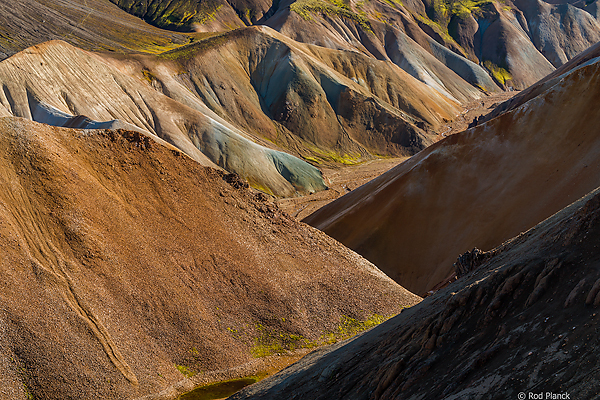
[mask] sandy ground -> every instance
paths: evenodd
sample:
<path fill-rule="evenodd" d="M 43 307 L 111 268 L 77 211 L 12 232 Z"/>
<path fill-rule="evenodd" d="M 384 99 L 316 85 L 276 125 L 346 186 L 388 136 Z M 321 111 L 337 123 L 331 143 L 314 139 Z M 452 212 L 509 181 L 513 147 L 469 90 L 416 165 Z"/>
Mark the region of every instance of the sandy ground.
<path fill-rule="evenodd" d="M 469 124 L 477 117 L 490 113 L 496 106 L 518 94 L 520 91 L 512 91 L 510 92 L 504 92 L 492 95 L 469 103 L 464 107 L 464 111 L 459 114 L 454 120 L 444 125 L 439 131 L 439 133 L 442 138 L 449 135 L 461 132 L 467 129 Z"/>
<path fill-rule="evenodd" d="M 348 166 L 320 168 L 324 177 L 329 189 L 309 195 L 301 197 L 285 198 L 277 200 L 279 207 L 284 211 L 300 220 L 327 204 L 373 179 L 407 159 L 408 158 L 391 158 L 389 159 L 377 159 L 368 161 L 360 164 Z"/>
<path fill-rule="evenodd" d="M 282 210 L 301 220 L 327 204 L 373 179 L 407 159 L 401 158 L 375 159 L 357 165 L 334 167 L 320 167 L 329 189 L 321 192 L 301 197 L 278 199 L 277 203 Z M 480 99 L 466 105 L 464 110 L 452 121 L 442 126 L 439 131 L 439 139 L 466 130 L 473 119 L 489 113 L 499 104 L 511 98 L 519 92 L 513 91 L 511 92 L 504 92 Z"/>

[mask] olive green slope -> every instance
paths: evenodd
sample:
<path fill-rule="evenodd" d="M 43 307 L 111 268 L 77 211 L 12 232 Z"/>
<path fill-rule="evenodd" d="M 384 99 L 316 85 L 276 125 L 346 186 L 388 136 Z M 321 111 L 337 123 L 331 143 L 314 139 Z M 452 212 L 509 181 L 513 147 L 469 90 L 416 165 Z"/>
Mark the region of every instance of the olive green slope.
<path fill-rule="evenodd" d="M 152 24 L 162 28 L 184 31 L 196 30 L 201 31 L 209 31 L 228 30 L 253 24 L 265 17 L 276 4 L 268 0 L 238 0 L 232 1 L 210 0 L 109 0 L 124 10 L 147 21 Z"/>
<path fill-rule="evenodd" d="M 99 51 L 109 51 L 122 53 L 141 52 L 158 53 L 190 42 L 189 35 L 162 30 L 150 25 L 120 9 L 115 5 L 107 1 L 97 0 L 22 0 L 24 1 L 0 2 L 0 60 L 5 58 L 29 47 L 50 40 L 63 40 L 83 49 Z"/>

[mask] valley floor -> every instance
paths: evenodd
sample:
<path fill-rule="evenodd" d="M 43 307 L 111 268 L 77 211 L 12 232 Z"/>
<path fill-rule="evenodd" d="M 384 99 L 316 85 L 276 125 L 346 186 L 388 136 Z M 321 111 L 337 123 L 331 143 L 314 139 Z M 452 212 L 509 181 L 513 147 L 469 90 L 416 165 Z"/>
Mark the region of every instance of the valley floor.
<path fill-rule="evenodd" d="M 377 159 L 354 165 L 338 167 L 332 166 L 320 167 L 329 189 L 309 195 L 300 197 L 284 198 L 277 200 L 278 207 L 290 215 L 301 220 L 327 204 L 368 182 L 404 161 L 407 157 L 393 158 Z M 469 124 L 477 117 L 488 114 L 499 104 L 511 98 L 520 92 L 517 91 L 499 93 L 471 102 L 464 107 L 464 111 L 453 120 L 441 127 L 439 131 L 439 139 L 443 139 L 443 137 L 461 132 L 467 129 Z"/>

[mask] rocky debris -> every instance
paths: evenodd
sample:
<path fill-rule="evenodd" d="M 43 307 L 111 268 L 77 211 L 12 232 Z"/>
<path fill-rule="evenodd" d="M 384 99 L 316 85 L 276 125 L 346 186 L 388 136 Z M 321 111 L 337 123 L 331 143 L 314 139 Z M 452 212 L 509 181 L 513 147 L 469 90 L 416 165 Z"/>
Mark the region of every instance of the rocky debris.
<path fill-rule="evenodd" d="M 389 321 L 350 341 L 301 360 L 286 370 L 233 396 L 231 400 L 308 398 L 315 399 L 402 399 L 512 398 L 521 393 L 553 392 L 568 393 L 573 398 L 592 398 L 600 389 L 600 376 L 595 366 L 600 350 L 600 342 L 597 338 L 598 309 L 590 302 L 598 293 L 600 270 L 597 249 L 600 244 L 600 188 L 531 229 L 503 244 L 477 269 Z M 312 378 L 336 364 L 336 373 L 324 383 Z"/>
<path fill-rule="evenodd" d="M 231 174 L 225 174 L 222 178 L 234 188 L 237 189 L 246 188 L 250 187 L 247 181 L 242 179 L 239 175 L 234 173 L 229 173 Z"/>
<path fill-rule="evenodd" d="M 396 314 L 402 307 L 415 304 L 421 299 L 400 287 L 370 263 L 327 236 L 280 211 L 266 196 L 252 192 L 240 177 L 204 167 L 171 146 L 166 146 L 139 132 L 123 130 L 89 130 L 58 128 L 14 117 L 0 118 L 0 242 L 3 256 L 0 260 L 2 308 L 0 312 L 0 398 L 58 399 L 73 398 L 132 399 L 156 393 L 154 398 L 175 399 L 182 391 L 191 389 L 188 377 L 199 374 L 198 383 L 224 375 L 218 371 L 250 371 L 247 367 L 258 356 L 319 344 L 322 336 L 336 331 L 347 318 L 362 322 L 376 316 Z"/>

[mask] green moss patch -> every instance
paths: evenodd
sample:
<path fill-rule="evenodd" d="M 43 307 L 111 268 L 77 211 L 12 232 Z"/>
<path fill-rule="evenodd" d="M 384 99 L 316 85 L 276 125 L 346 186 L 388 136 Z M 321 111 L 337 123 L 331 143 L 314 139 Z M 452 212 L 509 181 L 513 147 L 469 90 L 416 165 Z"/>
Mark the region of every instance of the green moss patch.
<path fill-rule="evenodd" d="M 290 5 L 290 10 L 296 13 L 304 19 L 307 20 L 312 20 L 312 14 L 317 13 L 324 14 L 330 16 L 340 16 L 352 20 L 362 27 L 367 32 L 372 33 L 373 31 L 369 20 L 363 15 L 352 11 L 349 5 L 343 2 L 343 0 L 299 0 Z"/>
<path fill-rule="evenodd" d="M 310 340 L 300 335 L 277 332 L 270 332 L 266 330 L 259 324 L 256 326 L 263 332 L 261 336 L 255 339 L 255 344 L 251 350 L 252 355 L 257 358 L 269 356 L 275 354 L 285 354 L 296 349 L 307 348 L 312 348 L 335 343 L 342 340 L 348 339 L 389 319 L 392 316 L 386 316 L 374 314 L 365 320 L 360 320 L 346 316 L 341 316 L 339 326 L 333 331 L 323 333 L 317 340 Z"/>
<path fill-rule="evenodd" d="M 302 157 L 311 161 L 315 161 L 320 164 L 319 159 L 325 161 L 334 162 L 346 165 L 353 165 L 358 164 L 364 161 L 361 154 L 357 153 L 343 153 L 341 154 L 337 152 L 321 149 L 309 143 L 305 144 L 313 153 L 315 157 L 311 157 L 307 158 L 306 156 Z"/>
<path fill-rule="evenodd" d="M 490 73 L 493 78 L 498 82 L 504 85 L 509 81 L 513 79 L 512 75 L 505 69 L 496 65 L 487 59 L 484 63 L 484 66 Z"/>
<path fill-rule="evenodd" d="M 188 367 L 183 365 L 178 365 L 176 364 L 175 366 L 182 374 L 188 378 L 189 378 L 195 375 L 197 373 Z"/>
<path fill-rule="evenodd" d="M 462 0 L 458 1 L 454 1 L 449 4 L 452 15 L 455 15 L 461 18 L 467 18 L 470 14 L 481 15 L 481 7 L 487 4 L 491 4 L 493 2 L 489 0 L 481 0 L 477 1 L 469 0 Z"/>

